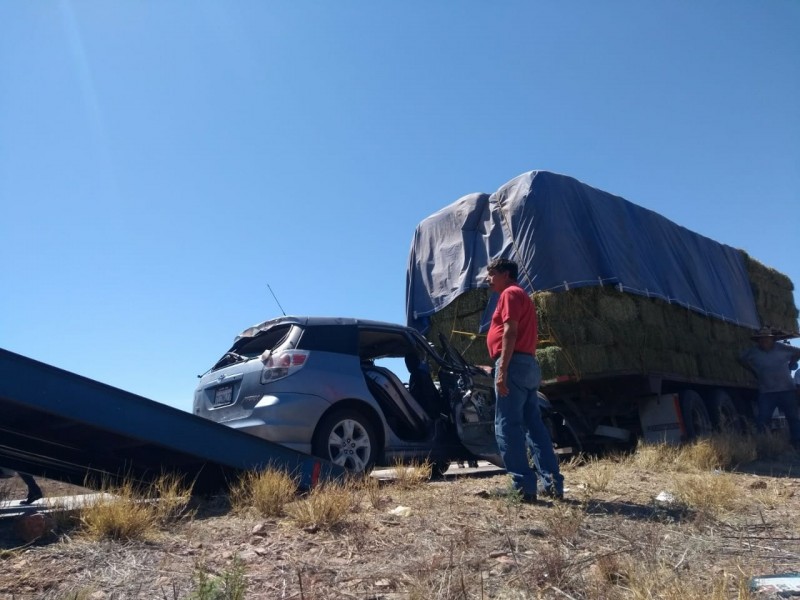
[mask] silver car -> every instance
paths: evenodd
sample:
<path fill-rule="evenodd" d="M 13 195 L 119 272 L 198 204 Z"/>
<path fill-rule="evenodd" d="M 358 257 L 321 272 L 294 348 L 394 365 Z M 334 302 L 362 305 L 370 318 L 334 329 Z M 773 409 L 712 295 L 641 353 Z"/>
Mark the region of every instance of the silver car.
<path fill-rule="evenodd" d="M 430 460 L 436 470 L 444 471 L 451 461 L 485 459 L 502 466 L 494 436 L 494 396 L 491 380 L 483 371 L 465 363 L 458 354 L 447 348 L 443 357 L 416 330 L 396 324 L 346 318 L 292 317 L 272 319 L 243 331 L 216 364 L 201 377 L 193 399 L 195 414 L 312 455 L 316 455 L 356 472 L 369 471 L 374 465 L 391 465 L 399 462 Z"/>

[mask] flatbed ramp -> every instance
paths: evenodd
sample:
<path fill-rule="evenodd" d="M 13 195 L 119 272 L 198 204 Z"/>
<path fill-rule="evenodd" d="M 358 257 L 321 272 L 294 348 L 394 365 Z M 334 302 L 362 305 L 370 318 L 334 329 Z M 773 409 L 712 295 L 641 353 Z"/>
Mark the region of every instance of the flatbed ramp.
<path fill-rule="evenodd" d="M 273 466 L 295 474 L 302 488 L 309 488 L 319 480 L 338 479 L 345 473 L 339 466 L 125 391 L 0 348 L 0 466 L 78 485 L 103 481 L 118 482 L 126 478 L 144 482 L 152 481 L 164 472 L 175 473 L 194 483 L 194 492 L 207 493 L 222 489 L 244 472 Z"/>

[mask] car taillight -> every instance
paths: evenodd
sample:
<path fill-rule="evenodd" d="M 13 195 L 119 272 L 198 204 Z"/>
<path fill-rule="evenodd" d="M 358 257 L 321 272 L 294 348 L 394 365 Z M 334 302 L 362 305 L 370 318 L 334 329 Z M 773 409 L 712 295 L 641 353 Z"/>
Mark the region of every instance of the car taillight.
<path fill-rule="evenodd" d="M 285 350 L 270 355 L 264 365 L 261 377 L 261 383 L 268 383 L 288 376 L 296 372 L 304 366 L 310 354 L 310 351 L 300 350 Z"/>

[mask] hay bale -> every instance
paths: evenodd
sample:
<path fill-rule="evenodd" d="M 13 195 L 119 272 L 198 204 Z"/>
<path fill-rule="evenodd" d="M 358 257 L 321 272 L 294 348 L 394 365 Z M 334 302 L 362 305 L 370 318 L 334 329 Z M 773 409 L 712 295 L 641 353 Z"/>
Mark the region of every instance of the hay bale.
<path fill-rule="evenodd" d="M 724 322 L 719 320 L 714 320 L 711 324 L 711 340 L 725 344 L 733 343 L 737 339 L 738 335 L 737 329 L 743 329 L 731 323 Z"/>
<path fill-rule="evenodd" d="M 552 292 L 536 292 L 531 296 L 540 315 L 544 318 L 564 319 L 580 321 L 596 313 L 596 306 L 598 294 L 597 288 L 585 287 L 568 291 Z"/>
<path fill-rule="evenodd" d="M 570 365 L 572 361 L 565 351 L 561 347 L 555 346 L 550 346 L 545 348 L 537 349 L 536 356 L 540 366 L 543 380 L 552 379 L 560 375 L 570 374 L 573 370 Z"/>
<path fill-rule="evenodd" d="M 673 371 L 673 366 L 671 359 L 674 353 L 666 352 L 662 349 L 650 346 L 646 346 L 640 352 L 640 363 L 639 367 L 643 372 L 652 371 Z"/>
<path fill-rule="evenodd" d="M 537 308 L 537 314 L 543 319 L 554 313 L 558 313 L 556 293 L 550 292 L 536 292 L 531 296 Z"/>
<path fill-rule="evenodd" d="M 673 354 L 673 360 L 676 368 L 674 372 L 689 377 L 699 377 L 699 368 L 697 362 L 696 355 L 684 352 L 677 352 Z"/>
<path fill-rule="evenodd" d="M 606 346 L 613 344 L 614 340 L 614 335 L 611 329 L 606 322 L 596 318 L 591 318 L 585 323 L 586 331 L 586 342 L 593 345 Z"/>
<path fill-rule="evenodd" d="M 788 332 L 798 332 L 798 312 L 794 302 L 793 290 L 794 286 L 789 278 L 776 270 L 766 266 L 751 257 L 744 251 L 740 251 L 743 257 L 750 282 L 759 318 L 762 325 L 769 326 Z"/>
<path fill-rule="evenodd" d="M 606 346 L 593 344 L 584 344 L 575 348 L 573 355 L 577 369 L 580 375 L 597 374 L 604 372 L 608 369 L 608 351 Z"/>
<path fill-rule="evenodd" d="M 643 324 L 663 328 L 665 325 L 665 312 L 663 302 L 657 299 L 640 296 L 633 297 Z"/>
<path fill-rule="evenodd" d="M 443 334 L 453 347 L 460 351 L 468 361 L 478 364 L 488 364 L 489 360 L 485 342 L 485 336 L 478 334 L 481 319 L 488 303 L 489 290 L 482 288 L 468 291 L 457 298 L 443 309 L 431 316 L 431 326 L 426 336 L 440 351 L 439 333 Z"/>
<path fill-rule="evenodd" d="M 607 346 L 608 352 L 608 362 L 610 371 L 635 371 L 641 369 L 642 359 L 642 349 L 640 346 L 636 347 L 616 342 L 612 346 Z"/>
<path fill-rule="evenodd" d="M 678 330 L 672 328 L 660 327 L 653 325 L 642 324 L 640 327 L 641 331 L 642 345 L 654 347 L 666 351 L 681 350 L 680 339 L 680 335 L 676 335 Z"/>
<path fill-rule="evenodd" d="M 585 323 L 572 319 L 567 320 L 561 319 L 550 319 L 545 322 L 545 327 L 549 327 L 549 336 L 556 344 L 570 347 L 584 344 L 587 340 L 587 332 Z"/>
<path fill-rule="evenodd" d="M 610 292 L 600 296 L 597 304 L 598 312 L 601 318 L 615 322 L 628 322 L 635 321 L 638 316 L 636 303 L 632 300 L 630 296 L 623 293 L 615 292 Z M 601 288 L 605 290 L 609 288 Z"/>
<path fill-rule="evenodd" d="M 688 329 L 697 337 L 707 340 L 711 340 L 712 336 L 712 319 L 707 316 L 691 311 L 688 311 Z"/>
<path fill-rule="evenodd" d="M 752 375 L 734 361 L 741 350 L 750 344 L 750 329 L 709 317 L 656 298 L 642 297 L 620 292 L 612 287 L 589 286 L 560 292 L 539 292 L 532 295 L 539 316 L 540 334 L 538 356 L 545 380 L 561 375 L 578 376 L 618 371 L 655 371 L 691 377 L 702 377 L 735 383 L 753 383 Z M 487 288 L 468 292 L 432 317 L 432 327 L 427 337 L 438 346 L 438 333 L 442 332 L 467 360 L 476 364 L 490 364 L 484 336 L 476 334 L 490 296 Z M 751 259 L 744 254 L 761 322 L 786 331 L 797 331 L 797 311 L 792 294 L 793 287 L 788 277 Z"/>

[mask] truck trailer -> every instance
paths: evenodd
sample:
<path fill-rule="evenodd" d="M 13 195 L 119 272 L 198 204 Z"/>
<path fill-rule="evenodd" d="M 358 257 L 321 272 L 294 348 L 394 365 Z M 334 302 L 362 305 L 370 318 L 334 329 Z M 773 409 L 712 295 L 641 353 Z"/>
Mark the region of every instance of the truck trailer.
<path fill-rule="evenodd" d="M 746 252 L 720 243 L 678 225 L 656 213 L 570 177 L 546 171 L 531 171 L 514 178 L 492 194 L 468 194 L 422 221 L 416 229 L 409 257 L 406 292 L 407 322 L 432 340 L 443 339 L 472 364 L 490 364 L 484 338 L 495 302 L 486 285 L 486 267 L 493 258 L 503 257 L 516 261 L 520 267 L 519 284 L 533 297 L 539 317 L 538 359 L 543 373 L 541 391 L 563 422 L 553 429 L 556 445 L 584 448 L 632 443 L 640 437 L 650 442 L 680 442 L 723 428 L 741 428 L 753 415 L 757 389 L 755 377 L 736 360 L 755 330 L 767 326 L 786 339 L 797 336 L 797 312 L 789 278 L 751 258 Z"/>

